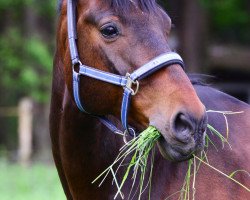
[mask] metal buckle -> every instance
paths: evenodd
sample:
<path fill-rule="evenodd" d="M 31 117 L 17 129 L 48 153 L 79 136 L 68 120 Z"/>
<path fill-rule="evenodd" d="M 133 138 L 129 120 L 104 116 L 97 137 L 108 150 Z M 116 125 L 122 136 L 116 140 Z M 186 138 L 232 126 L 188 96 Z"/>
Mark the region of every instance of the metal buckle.
<path fill-rule="evenodd" d="M 130 74 L 128 72 L 126 75 L 127 79 L 127 83 L 126 83 L 125 87 L 131 91 L 131 95 L 133 96 L 137 94 L 139 90 L 139 84 L 138 80 L 135 81 L 130 78 Z M 137 86 L 135 88 L 135 90 L 131 87 L 133 87 L 133 85 Z"/>

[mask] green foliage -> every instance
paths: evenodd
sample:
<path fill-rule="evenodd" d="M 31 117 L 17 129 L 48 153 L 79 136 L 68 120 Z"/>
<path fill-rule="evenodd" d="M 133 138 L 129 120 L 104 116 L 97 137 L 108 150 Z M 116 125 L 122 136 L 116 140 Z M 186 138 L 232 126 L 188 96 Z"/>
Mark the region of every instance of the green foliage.
<path fill-rule="evenodd" d="M 18 7 L 24 4 L 27 0 L 0 0 L 0 10 L 3 10 L 8 8 L 9 7 Z"/>
<path fill-rule="evenodd" d="M 212 17 L 216 26 L 229 27 L 233 25 L 244 25 L 249 22 L 249 15 L 250 15 L 245 6 L 245 1 L 243 0 L 216 0 L 210 1 L 212 0 L 203 0 L 203 2 L 212 13 L 210 13 L 214 16 Z"/>
<path fill-rule="evenodd" d="M 250 3 L 246 0 L 200 0 L 208 11 L 210 17 L 211 23 L 210 23 L 214 33 L 219 38 L 223 38 L 224 40 L 229 38 L 237 42 L 250 42 L 249 36 L 250 34 Z"/>
<path fill-rule="evenodd" d="M 1 96 L 0 101 L 0 107 L 13 107 L 17 106 L 19 99 L 25 96 L 32 97 L 36 102 L 39 105 L 48 103 L 50 94 L 52 69 L 52 62 L 53 54 L 52 45 L 55 40 L 55 31 L 56 0 L 44 0 L 40 1 L 32 0 L 0 0 L 0 11 L 1 15 L 0 22 L 0 71 L 1 75 L 0 84 L 0 92 Z M 16 150 L 17 144 L 17 120 L 16 116 L 10 117 L 5 117 L 9 115 L 2 115 L 0 119 L 1 128 L 0 133 L 0 145 L 2 149 L 11 150 L 11 151 Z"/>
<path fill-rule="evenodd" d="M 45 102 L 48 98 L 48 93 L 50 85 L 50 77 L 52 65 L 52 55 L 50 52 L 48 47 L 41 39 L 33 37 L 34 38 L 23 38 L 19 30 L 13 28 L 8 30 L 4 37 L 0 38 L 0 59 L 1 67 L 0 72 L 4 75 L 0 81 L 0 83 L 10 94 L 13 97 L 26 96 L 24 95 L 32 96 L 35 100 Z"/>
<path fill-rule="evenodd" d="M 46 41 L 53 40 L 55 33 L 48 30 L 48 23 L 52 28 L 55 23 L 50 23 L 54 21 L 56 13 L 56 0 L 45 0 L 41 1 L 29 0 L 0 0 L 0 11 L 2 14 L 0 21 L 0 25 L 3 24 L 0 31 L 0 61 L 1 65 L 0 72 L 2 74 L 0 82 L 0 90 L 5 93 L 4 97 L 0 100 L 0 105 L 13 105 L 17 103 L 18 99 L 22 96 L 31 96 L 35 100 L 42 103 L 48 102 L 51 82 L 52 61 L 53 55 L 53 51 L 51 51 L 50 42 L 44 42 Z M 28 12 L 32 11 L 33 23 L 38 23 L 44 21 L 48 22 L 40 25 L 43 27 L 44 32 L 38 32 L 41 30 L 30 29 L 26 31 L 26 27 L 29 26 Z"/>
<path fill-rule="evenodd" d="M 45 0 L 41 1 L 35 1 L 37 5 L 36 8 L 39 15 L 42 16 L 49 18 L 54 18 L 55 16 L 56 10 L 55 12 L 56 8 L 55 10 L 57 0 Z"/>

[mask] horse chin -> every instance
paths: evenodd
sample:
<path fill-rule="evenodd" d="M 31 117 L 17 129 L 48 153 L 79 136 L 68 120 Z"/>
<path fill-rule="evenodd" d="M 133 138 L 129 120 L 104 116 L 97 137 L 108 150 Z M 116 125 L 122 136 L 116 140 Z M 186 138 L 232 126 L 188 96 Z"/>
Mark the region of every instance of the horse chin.
<path fill-rule="evenodd" d="M 193 157 L 193 154 L 195 154 L 203 150 L 203 149 L 205 145 L 205 139 L 201 140 L 203 141 L 196 142 L 192 142 L 188 144 L 171 144 L 166 141 L 162 136 L 157 143 L 159 150 L 161 154 L 165 159 L 175 162 L 179 162 L 188 160 Z"/>

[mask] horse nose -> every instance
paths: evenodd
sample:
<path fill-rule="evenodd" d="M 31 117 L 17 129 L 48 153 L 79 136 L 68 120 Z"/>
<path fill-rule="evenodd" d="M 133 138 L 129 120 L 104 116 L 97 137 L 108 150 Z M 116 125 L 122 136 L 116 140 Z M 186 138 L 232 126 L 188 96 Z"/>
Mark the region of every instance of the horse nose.
<path fill-rule="evenodd" d="M 172 129 L 173 137 L 178 141 L 185 144 L 189 143 L 192 138 L 196 139 L 195 134 L 196 132 L 203 133 L 205 132 L 206 116 L 206 115 L 203 116 L 199 119 L 196 118 L 184 112 L 179 112 L 175 117 L 172 123 Z"/>

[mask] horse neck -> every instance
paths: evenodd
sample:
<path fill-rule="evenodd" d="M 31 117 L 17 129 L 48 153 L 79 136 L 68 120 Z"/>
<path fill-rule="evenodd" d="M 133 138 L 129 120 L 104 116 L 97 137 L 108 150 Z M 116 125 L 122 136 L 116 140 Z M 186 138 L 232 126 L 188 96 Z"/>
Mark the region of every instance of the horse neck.
<path fill-rule="evenodd" d="M 72 140 L 72 145 L 75 146 L 79 145 L 80 150 L 81 154 L 80 156 L 87 161 L 88 159 L 91 164 L 93 157 L 97 158 L 93 161 L 96 163 L 103 162 L 103 157 L 106 162 L 108 158 L 114 158 L 114 153 L 118 152 L 119 147 L 121 146 L 122 140 L 121 136 L 116 136 L 112 133 L 104 126 L 101 123 L 98 119 L 88 114 L 81 112 L 76 106 L 74 101 L 67 88 L 65 86 L 64 95 L 62 101 L 64 114 L 63 118 L 64 122 L 63 123 L 65 128 L 69 135 Z"/>

